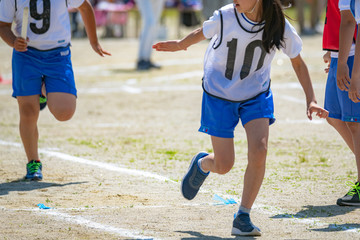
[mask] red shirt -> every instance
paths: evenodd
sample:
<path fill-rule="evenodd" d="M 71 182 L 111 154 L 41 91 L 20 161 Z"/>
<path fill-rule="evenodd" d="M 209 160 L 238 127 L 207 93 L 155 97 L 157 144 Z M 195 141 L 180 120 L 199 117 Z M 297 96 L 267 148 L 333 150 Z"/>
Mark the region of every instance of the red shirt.
<path fill-rule="evenodd" d="M 339 2 L 339 0 L 328 0 L 327 3 L 326 15 L 324 28 L 323 37 L 323 50 L 339 52 L 339 31 L 341 19 L 340 11 L 338 6 Z M 356 38 L 356 31 L 354 35 L 354 41 Z"/>

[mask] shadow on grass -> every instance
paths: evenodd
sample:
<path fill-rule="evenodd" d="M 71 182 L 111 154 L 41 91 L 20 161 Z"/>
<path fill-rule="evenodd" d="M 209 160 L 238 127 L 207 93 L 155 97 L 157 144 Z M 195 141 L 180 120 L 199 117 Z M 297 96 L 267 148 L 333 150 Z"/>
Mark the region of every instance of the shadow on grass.
<path fill-rule="evenodd" d="M 354 230 L 352 231 L 360 233 L 360 224 L 352 224 L 349 223 L 345 224 L 330 224 L 325 228 L 321 228 L 311 229 L 311 231 L 324 232 L 334 232 L 345 231 L 349 231 Z"/>
<path fill-rule="evenodd" d="M 184 237 L 180 239 L 183 240 L 196 240 L 194 239 L 201 240 L 199 239 L 208 240 L 238 240 L 242 239 L 247 240 L 256 239 L 258 238 L 250 236 L 244 237 L 238 237 L 240 236 L 229 238 L 225 238 L 214 236 L 205 235 L 201 233 L 192 231 L 175 231 L 181 233 L 186 233 L 193 236 L 189 237 Z"/>
<path fill-rule="evenodd" d="M 315 218 L 328 218 L 332 217 L 346 214 L 356 210 L 358 207 L 343 206 L 333 205 L 317 206 L 309 205 L 304 207 L 304 209 L 294 214 L 284 213 L 286 214 L 280 214 L 270 217 L 275 219 L 288 218 L 304 219 Z M 324 228 L 314 228 L 310 229 L 311 231 L 326 232 L 331 232 L 346 231 L 353 230 L 360 233 L 360 224 L 356 223 L 355 224 L 349 223 L 345 224 L 328 224 L 328 226 Z"/>
<path fill-rule="evenodd" d="M 300 211 L 295 214 L 283 213 L 285 214 L 280 214 L 270 217 L 275 219 L 284 218 L 314 218 L 312 217 L 321 218 L 332 217 L 340 215 L 343 215 L 353 211 L 357 209 L 357 207 L 352 207 L 333 205 L 317 206 L 309 205 L 303 207 L 306 208 Z"/>
<path fill-rule="evenodd" d="M 9 194 L 9 192 L 13 192 L 17 191 L 22 192 L 31 191 L 35 190 L 48 188 L 53 187 L 62 187 L 70 185 L 80 184 L 87 183 L 85 182 L 72 182 L 63 184 L 53 183 L 38 181 L 26 181 L 22 179 L 21 179 L 6 183 L 1 183 L 0 186 L 0 196 Z"/>

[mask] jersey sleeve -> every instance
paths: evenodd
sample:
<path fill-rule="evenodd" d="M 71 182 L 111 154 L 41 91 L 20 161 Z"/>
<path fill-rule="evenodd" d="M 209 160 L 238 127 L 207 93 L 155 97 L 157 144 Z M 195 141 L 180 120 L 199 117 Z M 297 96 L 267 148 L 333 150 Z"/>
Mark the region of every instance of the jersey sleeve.
<path fill-rule="evenodd" d="M 86 0 L 68 0 L 68 7 L 71 8 L 77 8 L 81 6 L 84 2 Z"/>
<path fill-rule="evenodd" d="M 216 10 L 211 18 L 203 23 L 203 33 L 206 38 L 209 39 L 216 35 L 220 33 L 221 22 L 220 11 Z"/>
<path fill-rule="evenodd" d="M 286 20 L 285 26 L 284 41 L 284 45 L 282 49 L 282 50 L 289 58 L 293 58 L 297 57 L 300 53 L 302 49 L 302 41 L 298 34 L 297 33 L 294 27 Z"/>
<path fill-rule="evenodd" d="M 339 0 L 339 4 L 338 7 L 339 5 L 339 10 L 342 11 L 346 10 L 350 10 L 351 0 Z"/>
<path fill-rule="evenodd" d="M 0 0 L 0 20 L 1 22 L 12 23 L 15 17 L 15 5 L 14 1 L 3 0 L 3 1 Z"/>
<path fill-rule="evenodd" d="M 358 25 L 359 23 L 360 25 L 360 0 L 355 0 L 355 19 Z"/>

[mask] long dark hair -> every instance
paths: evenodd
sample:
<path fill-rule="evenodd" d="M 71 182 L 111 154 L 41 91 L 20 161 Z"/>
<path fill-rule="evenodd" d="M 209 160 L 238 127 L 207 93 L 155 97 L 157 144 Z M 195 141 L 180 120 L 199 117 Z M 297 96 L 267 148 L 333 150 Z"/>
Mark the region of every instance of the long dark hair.
<path fill-rule="evenodd" d="M 265 22 L 265 24 L 262 39 L 264 49 L 269 53 L 274 46 L 278 49 L 283 46 L 285 26 L 285 16 L 282 9 L 282 2 L 279 0 L 262 0 L 262 17 L 261 22 Z"/>

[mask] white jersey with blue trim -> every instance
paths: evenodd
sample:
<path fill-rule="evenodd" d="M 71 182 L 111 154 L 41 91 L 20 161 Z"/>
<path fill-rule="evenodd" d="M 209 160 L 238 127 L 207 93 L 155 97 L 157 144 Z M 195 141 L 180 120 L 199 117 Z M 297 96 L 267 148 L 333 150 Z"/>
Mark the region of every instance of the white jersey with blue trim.
<path fill-rule="evenodd" d="M 354 0 L 355 2 L 354 7 L 354 11 L 355 13 L 354 12 L 356 22 L 358 23 L 356 24 L 360 24 L 360 0 Z"/>
<path fill-rule="evenodd" d="M 268 54 L 262 46 L 262 39 L 264 23 L 256 23 L 251 21 L 243 14 L 238 13 L 233 4 L 229 4 L 214 12 L 213 16 L 203 24 L 203 33 L 206 38 L 212 38 L 205 55 L 203 85 L 204 91 L 213 96 L 236 102 L 248 100 L 268 90 L 270 86 L 270 72 L 271 64 L 277 49 L 272 49 Z M 300 53 L 302 49 L 302 41 L 291 24 L 286 20 L 285 26 L 284 41 L 282 51 L 291 58 L 297 57 Z"/>
<path fill-rule="evenodd" d="M 27 36 L 29 39 L 28 46 L 41 50 L 46 50 L 69 45 L 71 38 L 71 27 L 68 12 L 68 7 L 77 8 L 83 4 L 84 0 L 2 0 L 0 3 L 0 22 L 15 23 L 14 34 L 17 36 L 21 36 L 22 22 L 24 8 L 29 6 L 29 19 L 27 29 Z"/>
<path fill-rule="evenodd" d="M 338 7 L 339 5 L 339 10 L 342 11 L 347 10 L 351 10 L 352 13 L 354 13 L 354 6 L 355 0 L 339 0 Z"/>

